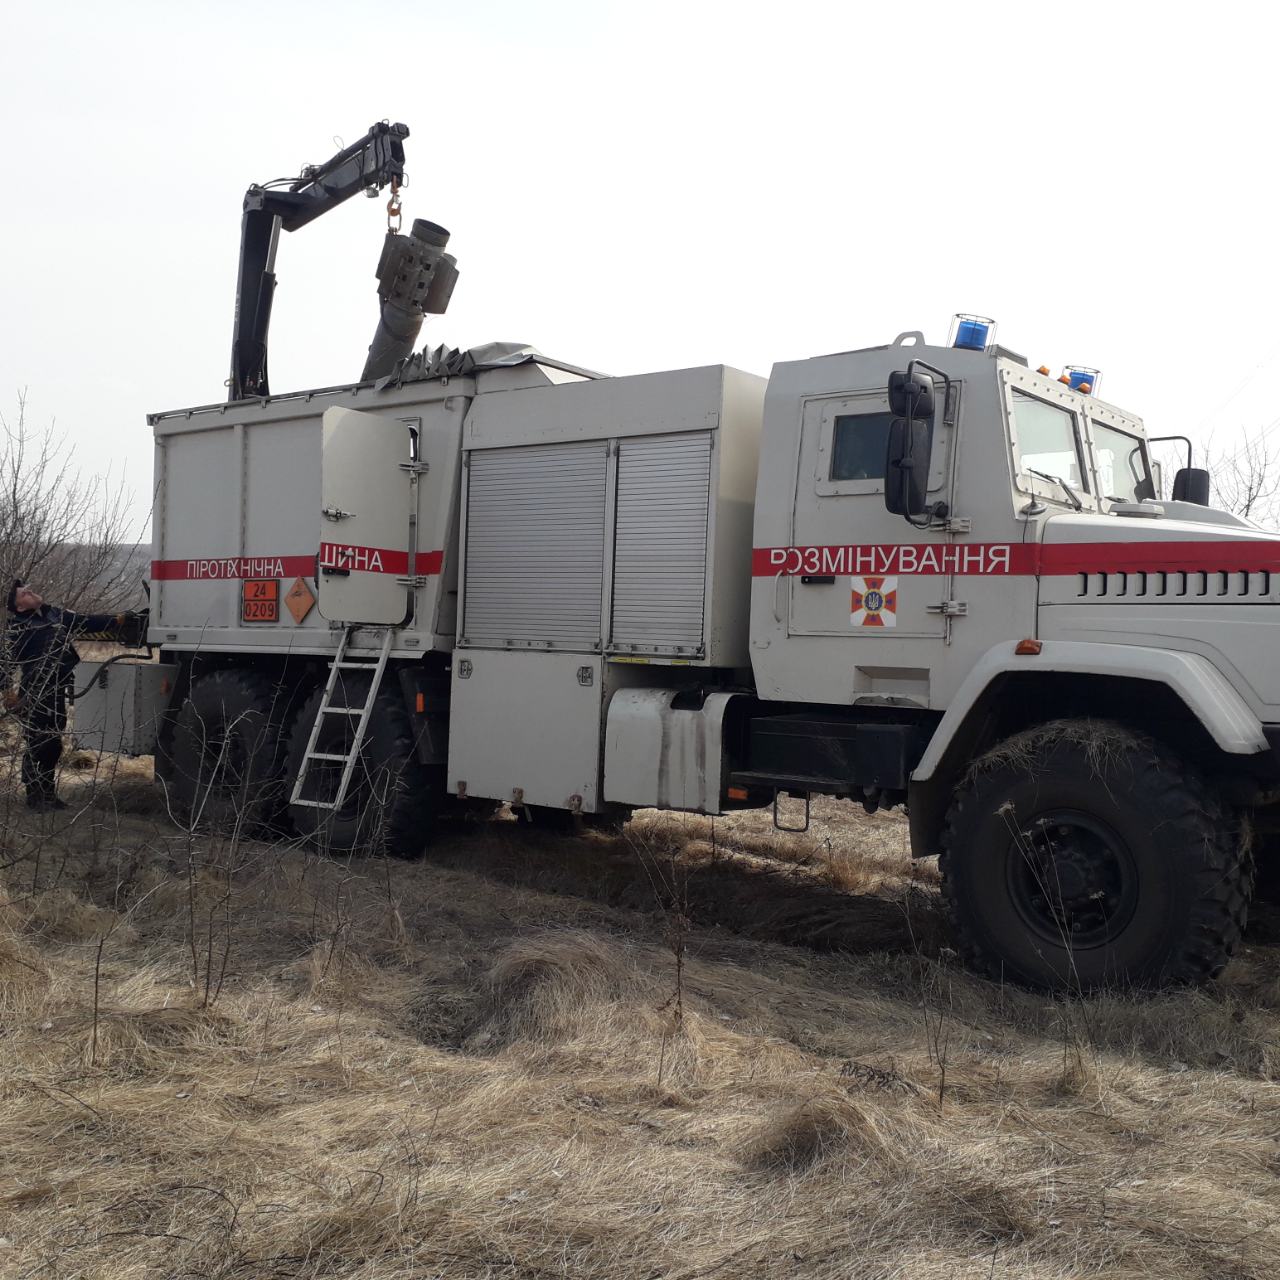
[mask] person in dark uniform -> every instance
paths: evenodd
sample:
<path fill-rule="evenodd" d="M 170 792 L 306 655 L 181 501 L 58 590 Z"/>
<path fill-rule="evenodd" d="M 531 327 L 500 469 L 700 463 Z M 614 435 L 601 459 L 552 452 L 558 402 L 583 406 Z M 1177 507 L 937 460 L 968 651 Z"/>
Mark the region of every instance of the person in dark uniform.
<path fill-rule="evenodd" d="M 66 727 L 67 692 L 79 657 L 73 642 L 77 636 L 139 645 L 145 636 L 145 615 L 132 613 L 110 614 L 81 614 L 46 604 L 41 596 L 20 580 L 14 580 L 5 602 L 10 616 L 0 661 L 0 681 L 5 708 L 17 714 L 26 740 L 21 772 L 28 806 L 37 810 L 65 809 L 56 792 L 56 769 L 63 750 L 62 736 Z M 11 687 L 15 673 L 20 681 L 17 691 Z"/>

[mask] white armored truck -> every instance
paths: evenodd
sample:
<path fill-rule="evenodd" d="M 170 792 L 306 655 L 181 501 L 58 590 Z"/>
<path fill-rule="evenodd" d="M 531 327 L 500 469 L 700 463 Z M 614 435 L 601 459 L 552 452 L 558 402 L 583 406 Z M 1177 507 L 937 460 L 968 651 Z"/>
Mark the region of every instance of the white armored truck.
<path fill-rule="evenodd" d="M 1163 499 L 1142 420 L 996 346 L 988 325 L 964 319 L 946 347 L 907 333 L 884 346 L 775 365 L 768 380 L 719 365 L 610 379 L 510 344 L 457 353 L 385 340 L 395 288 L 425 299 L 454 268 L 441 230 L 428 224 L 407 250 L 417 269 L 381 274 L 383 352 L 356 384 L 276 396 L 265 388 L 265 355 L 233 368 L 231 402 L 152 415 L 157 487 L 150 638 L 162 663 L 113 673 L 113 681 L 149 679 L 159 704 L 158 769 L 175 805 L 190 818 L 289 827 L 322 848 L 415 854 L 442 820 L 507 804 L 530 822 L 599 821 L 644 805 L 711 814 L 822 794 L 909 812 L 913 853 L 938 856 L 958 949 L 983 971 L 1031 984 L 1075 987 L 1202 980 L 1220 971 L 1240 936 L 1252 887 L 1252 843 L 1263 847 L 1280 795 L 1280 668 L 1270 644 L 1280 593 L 1280 537 L 1207 505 L 1206 474 L 1185 467 Z"/>

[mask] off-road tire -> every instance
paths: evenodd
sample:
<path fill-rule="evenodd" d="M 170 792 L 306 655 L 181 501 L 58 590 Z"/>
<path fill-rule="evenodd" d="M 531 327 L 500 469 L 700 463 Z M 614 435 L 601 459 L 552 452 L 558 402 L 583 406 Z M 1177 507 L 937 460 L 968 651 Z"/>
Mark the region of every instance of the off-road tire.
<path fill-rule="evenodd" d="M 431 837 L 442 799 L 445 782 L 443 766 L 424 766 L 417 757 L 410 717 L 395 682 L 389 680 L 375 699 L 346 801 L 339 812 L 290 803 L 289 810 L 296 832 L 314 848 L 324 852 L 354 853 L 412 858 L 420 855 Z M 286 774 L 290 791 L 298 774 L 324 692 L 318 687 L 296 713 L 289 738 Z M 317 752 L 345 753 L 357 717 L 326 715 L 316 747 Z M 339 683 L 333 705 L 360 707 L 367 696 L 370 676 L 359 672 Z M 327 773 L 313 765 L 303 794 L 308 798 L 322 798 L 336 790 L 338 765 Z"/>
<path fill-rule="evenodd" d="M 209 672 L 192 683 L 187 698 L 175 717 L 168 747 L 169 799 L 177 817 L 204 830 L 259 835 L 269 832 L 279 820 L 283 809 L 284 761 L 281 721 L 287 695 L 266 675 L 238 667 Z"/>
<path fill-rule="evenodd" d="M 942 892 L 957 949 L 969 965 L 990 976 L 1040 988 L 1088 991 L 1108 987 L 1152 987 L 1202 982 L 1219 974 L 1242 937 L 1252 888 L 1252 859 L 1240 828 L 1199 773 L 1145 736 L 1113 722 L 1055 721 L 1011 737 L 974 762 L 954 794 L 945 823 L 940 861 Z M 1070 832 L 1074 820 L 1114 841 L 1118 883 L 1127 885 L 1112 896 L 1078 891 L 1082 914 L 1116 900 L 1128 901 L 1130 915 L 1119 910 L 1091 934 L 1093 944 L 1080 947 L 1064 929 L 1050 940 L 1042 919 L 1027 909 L 1025 888 L 1036 839 L 1052 850 L 1055 831 Z M 1064 920 L 1061 896 L 1047 909 L 1057 922 Z M 1053 863 L 1061 895 L 1065 878 Z"/>

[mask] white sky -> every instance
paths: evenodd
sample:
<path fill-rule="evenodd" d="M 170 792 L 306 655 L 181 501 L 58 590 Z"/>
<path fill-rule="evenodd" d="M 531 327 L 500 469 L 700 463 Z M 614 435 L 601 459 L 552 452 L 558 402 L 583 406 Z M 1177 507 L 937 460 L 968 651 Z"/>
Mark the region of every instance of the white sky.
<path fill-rule="evenodd" d="M 37 426 L 57 417 L 85 470 L 124 469 L 144 512 L 152 473 L 146 412 L 221 400 L 227 372 L 241 201 L 246 187 L 325 159 L 381 117 L 408 123 L 406 213 L 449 226 L 462 275 L 448 315 L 428 320 L 422 340 L 458 346 L 509 338 L 613 374 L 721 362 L 767 374 L 772 361 L 882 343 L 908 328 L 943 342 L 954 310 L 996 316 L 1001 342 L 1054 369 L 1071 362 L 1102 368 L 1104 397 L 1144 416 L 1152 432 L 1214 433 L 1221 447 L 1279 421 L 1267 391 L 1280 371 L 1275 258 L 1276 11 L 1245 4 L 753 3 L 390 2 L 52 3 L 8 0 L 0 97 L 8 160 L 0 188 L 0 409 L 11 418 L 22 386 Z M 385 226 L 384 204 L 357 198 L 281 242 L 269 367 L 274 392 L 357 378 L 378 313 L 373 275 Z"/>

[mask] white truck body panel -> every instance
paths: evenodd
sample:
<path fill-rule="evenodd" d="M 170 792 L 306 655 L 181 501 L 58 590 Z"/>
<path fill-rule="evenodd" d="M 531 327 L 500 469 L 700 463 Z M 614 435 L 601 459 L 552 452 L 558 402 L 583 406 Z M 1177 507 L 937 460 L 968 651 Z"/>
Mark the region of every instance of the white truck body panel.
<path fill-rule="evenodd" d="M 464 493 L 461 648 L 541 648 L 605 654 L 616 660 L 735 667 L 748 665 L 747 625 L 750 573 L 750 536 L 764 379 L 717 366 L 479 397 L 464 426 Z"/>
<path fill-rule="evenodd" d="M 991 682 L 1004 673 L 1056 672 L 1115 676 L 1167 685 L 1193 713 L 1222 750 L 1234 755 L 1249 755 L 1270 749 L 1260 721 L 1222 672 L 1208 660 L 1194 654 L 1126 644 L 1102 642 L 1045 641 L 1039 654 L 1016 654 L 1013 641 L 996 644 L 976 663 L 934 732 L 912 778 L 920 782 L 932 778 L 956 733 Z"/>
<path fill-rule="evenodd" d="M 1041 578 L 1039 634 L 1047 640 L 1133 646 L 1201 655 L 1228 679 L 1256 722 L 1280 723 L 1280 668 L 1275 661 L 1275 609 L 1280 600 L 1280 573 L 1264 566 L 1280 561 L 1280 537 L 1232 519 L 1219 524 L 1170 518 L 1105 520 L 1063 513 L 1045 522 L 1042 545 L 1048 569 Z"/>

